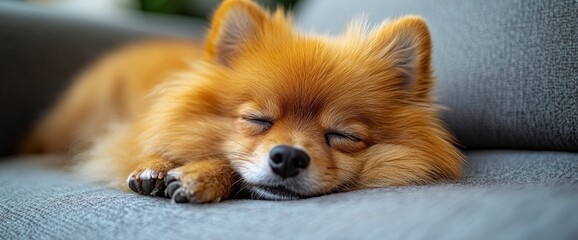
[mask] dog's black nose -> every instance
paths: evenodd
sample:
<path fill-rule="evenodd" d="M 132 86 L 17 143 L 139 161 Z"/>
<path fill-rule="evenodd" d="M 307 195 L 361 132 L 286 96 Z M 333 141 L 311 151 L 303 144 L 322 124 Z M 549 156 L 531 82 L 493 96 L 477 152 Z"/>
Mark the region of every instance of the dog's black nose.
<path fill-rule="evenodd" d="M 310 160 L 309 156 L 303 151 L 293 147 L 281 145 L 274 147 L 270 152 L 269 164 L 273 172 L 279 176 L 283 178 L 289 178 L 297 176 L 300 172 L 308 167 Z"/>

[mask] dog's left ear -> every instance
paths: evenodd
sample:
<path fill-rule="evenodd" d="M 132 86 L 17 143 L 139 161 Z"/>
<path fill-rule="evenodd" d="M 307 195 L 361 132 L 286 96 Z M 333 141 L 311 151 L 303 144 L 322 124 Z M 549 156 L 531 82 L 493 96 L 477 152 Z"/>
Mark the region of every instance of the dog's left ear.
<path fill-rule="evenodd" d="M 215 13 L 212 20 L 212 25 L 205 44 L 206 51 L 211 59 L 223 65 L 228 66 L 234 60 L 237 55 L 251 44 L 255 42 L 264 32 L 271 18 L 269 14 L 255 3 L 249 0 L 225 0 L 220 6 Z"/>
<path fill-rule="evenodd" d="M 426 23 L 421 17 L 413 16 L 407 16 L 388 23 L 384 23 L 371 34 L 372 50 L 381 59 L 388 69 L 394 70 L 397 74 L 395 75 L 401 80 L 400 84 L 415 95 L 419 101 L 429 99 L 429 94 L 433 86 L 433 80 L 431 65 L 431 50 L 432 46 L 429 31 Z"/>

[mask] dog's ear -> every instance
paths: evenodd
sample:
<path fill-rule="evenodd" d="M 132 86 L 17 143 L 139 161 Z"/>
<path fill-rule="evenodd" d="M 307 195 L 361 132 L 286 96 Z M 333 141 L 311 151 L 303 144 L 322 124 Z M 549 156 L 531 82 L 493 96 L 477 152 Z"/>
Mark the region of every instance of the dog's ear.
<path fill-rule="evenodd" d="M 270 14 L 250 0 L 226 0 L 220 6 L 213 16 L 211 28 L 207 38 L 205 48 L 210 58 L 221 64 L 228 66 L 230 63 L 240 51 L 253 41 L 256 41 L 263 32 L 266 24 L 270 21 Z"/>
<path fill-rule="evenodd" d="M 371 34 L 371 42 L 373 53 L 377 55 L 389 70 L 395 70 L 396 74 L 401 80 L 400 84 L 405 88 L 413 93 L 417 98 L 422 100 L 429 99 L 429 94 L 433 86 L 433 80 L 431 65 L 431 50 L 432 46 L 429 31 L 426 23 L 421 17 L 413 16 L 406 16 L 393 21 L 384 23 Z"/>

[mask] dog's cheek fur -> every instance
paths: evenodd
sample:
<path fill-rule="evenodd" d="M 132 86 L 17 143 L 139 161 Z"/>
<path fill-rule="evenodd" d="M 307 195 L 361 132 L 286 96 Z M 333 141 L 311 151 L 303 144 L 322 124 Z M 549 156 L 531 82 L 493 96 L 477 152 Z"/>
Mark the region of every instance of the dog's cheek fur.
<path fill-rule="evenodd" d="M 442 169 L 439 163 L 436 163 L 437 159 L 434 159 L 426 153 L 418 150 L 399 145 L 375 145 L 368 152 L 367 158 L 359 177 L 358 186 L 359 189 L 368 188 L 390 186 L 398 186 L 418 184 L 426 184 L 443 178 L 449 179 L 458 177 L 457 173 L 458 169 Z"/>
<path fill-rule="evenodd" d="M 360 188 L 418 184 L 425 184 L 441 180 L 456 180 L 461 177 L 462 153 L 452 144 L 453 139 L 441 125 L 438 119 L 425 117 L 427 110 L 420 115 L 415 115 L 406 121 L 400 121 L 389 127 L 388 132 L 393 135 L 393 139 L 383 141 L 370 147 L 364 154 L 364 165 L 360 174 L 358 183 Z"/>
<path fill-rule="evenodd" d="M 327 178 L 331 178 L 332 182 L 328 190 L 337 191 L 345 191 L 354 190 L 358 188 L 359 175 L 364 165 L 364 161 L 358 156 L 354 156 L 346 154 L 336 151 L 331 154 L 331 158 L 327 164 L 325 169 L 323 169 Z"/>

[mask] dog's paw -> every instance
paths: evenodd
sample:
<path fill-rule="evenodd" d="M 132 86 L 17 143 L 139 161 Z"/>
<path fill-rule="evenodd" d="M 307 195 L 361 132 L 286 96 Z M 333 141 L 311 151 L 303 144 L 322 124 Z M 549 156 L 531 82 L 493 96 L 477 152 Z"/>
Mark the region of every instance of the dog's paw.
<path fill-rule="evenodd" d="M 225 198 L 228 192 L 222 187 L 224 187 L 217 176 L 200 174 L 196 172 L 185 173 L 179 169 L 174 169 L 169 171 L 165 179 L 167 197 L 171 198 L 174 203 L 201 203 L 218 202 Z"/>
<path fill-rule="evenodd" d="M 127 180 L 129 188 L 133 191 L 140 194 L 161 197 L 166 197 L 166 186 L 164 179 L 166 176 L 166 172 L 149 169 L 145 169 L 141 171 L 137 170 L 130 174 Z"/>

